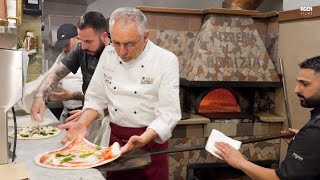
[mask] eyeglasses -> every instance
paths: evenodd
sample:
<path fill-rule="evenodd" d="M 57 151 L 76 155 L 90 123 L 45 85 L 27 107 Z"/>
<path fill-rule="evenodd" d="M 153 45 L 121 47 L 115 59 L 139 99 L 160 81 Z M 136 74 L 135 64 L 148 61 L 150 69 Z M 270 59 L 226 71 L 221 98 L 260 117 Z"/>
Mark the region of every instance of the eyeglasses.
<path fill-rule="evenodd" d="M 112 46 L 114 46 L 116 48 L 120 48 L 122 45 L 125 49 L 129 49 L 135 47 L 143 37 L 142 35 L 138 40 L 134 42 L 122 43 L 112 40 Z"/>

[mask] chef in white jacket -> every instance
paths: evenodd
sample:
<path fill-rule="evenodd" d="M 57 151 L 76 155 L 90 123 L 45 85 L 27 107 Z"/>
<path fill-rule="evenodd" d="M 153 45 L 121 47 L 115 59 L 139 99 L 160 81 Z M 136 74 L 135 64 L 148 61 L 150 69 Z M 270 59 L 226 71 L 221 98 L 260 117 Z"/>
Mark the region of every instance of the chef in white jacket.
<path fill-rule="evenodd" d="M 134 8 L 119 8 L 112 13 L 109 22 L 112 44 L 104 49 L 96 69 L 85 96 L 84 112 L 78 121 L 65 124 L 59 128 L 68 129 L 68 133 L 62 141 L 63 143 L 76 137 L 79 133 L 85 136 L 89 125 L 96 119 L 103 116 L 103 109 L 109 108 L 111 133 L 110 144 L 114 142 L 118 142 L 122 145 L 121 152 L 126 153 L 138 148 L 142 148 L 149 151 L 163 150 L 168 148 L 168 140 L 171 136 L 171 133 L 181 117 L 179 97 L 179 65 L 177 57 L 172 53 L 157 46 L 148 40 L 149 33 L 146 29 L 147 20 L 144 14 L 140 11 Z M 159 155 L 157 156 L 152 156 L 152 164 L 144 169 L 127 171 L 113 172 L 108 175 L 108 179 L 159 179 L 163 180 L 168 179 L 168 160 L 166 155 Z"/>

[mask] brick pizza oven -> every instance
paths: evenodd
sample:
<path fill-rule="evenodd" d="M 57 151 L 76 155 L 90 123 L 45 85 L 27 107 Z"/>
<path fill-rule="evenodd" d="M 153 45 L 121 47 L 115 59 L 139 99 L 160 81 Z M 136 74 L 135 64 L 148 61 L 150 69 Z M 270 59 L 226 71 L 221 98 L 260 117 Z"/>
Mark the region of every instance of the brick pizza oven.
<path fill-rule="evenodd" d="M 178 55 L 180 66 L 180 97 L 183 114 L 190 114 L 190 118 L 181 121 L 173 132 L 173 136 L 169 141 L 170 148 L 191 146 L 204 144 L 212 129 L 216 129 L 231 137 L 239 140 L 280 133 L 281 128 L 286 118 L 280 115 L 284 107 L 282 83 L 278 70 L 279 66 L 277 54 L 278 30 L 277 13 L 259 13 L 255 11 L 219 9 L 176 9 L 145 7 L 137 7 L 146 14 L 148 21 L 148 27 L 150 34 L 150 39 L 156 44 Z M 170 179 L 192 179 L 199 167 L 221 167 L 224 163 L 203 150 L 183 152 L 169 155 Z M 243 145 L 240 151 L 249 159 L 258 163 L 277 164 L 279 160 L 280 139 Z"/>

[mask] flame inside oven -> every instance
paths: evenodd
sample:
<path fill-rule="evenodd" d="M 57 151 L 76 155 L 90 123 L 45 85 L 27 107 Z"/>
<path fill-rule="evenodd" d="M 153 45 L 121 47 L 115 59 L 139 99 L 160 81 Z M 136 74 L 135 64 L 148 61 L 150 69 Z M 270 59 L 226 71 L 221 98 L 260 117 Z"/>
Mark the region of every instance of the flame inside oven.
<path fill-rule="evenodd" d="M 241 110 L 239 105 L 235 97 L 228 89 L 220 88 L 219 89 L 215 89 L 211 91 L 205 96 L 204 97 L 201 102 L 198 111 L 199 113 L 203 113 L 222 112 L 240 112 Z"/>

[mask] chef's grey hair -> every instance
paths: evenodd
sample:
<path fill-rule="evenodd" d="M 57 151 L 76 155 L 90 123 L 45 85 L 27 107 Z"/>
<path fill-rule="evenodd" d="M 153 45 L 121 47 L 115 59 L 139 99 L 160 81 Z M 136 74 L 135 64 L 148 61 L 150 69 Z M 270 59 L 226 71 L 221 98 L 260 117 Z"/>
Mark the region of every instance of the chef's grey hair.
<path fill-rule="evenodd" d="M 135 22 L 137 26 L 139 34 L 142 35 L 146 32 L 147 20 L 146 16 L 139 10 L 135 8 L 129 7 L 122 7 L 113 11 L 110 17 L 109 22 L 109 30 L 112 37 L 112 29 L 114 24 L 116 20 L 120 20 L 123 27 L 129 22 Z"/>

